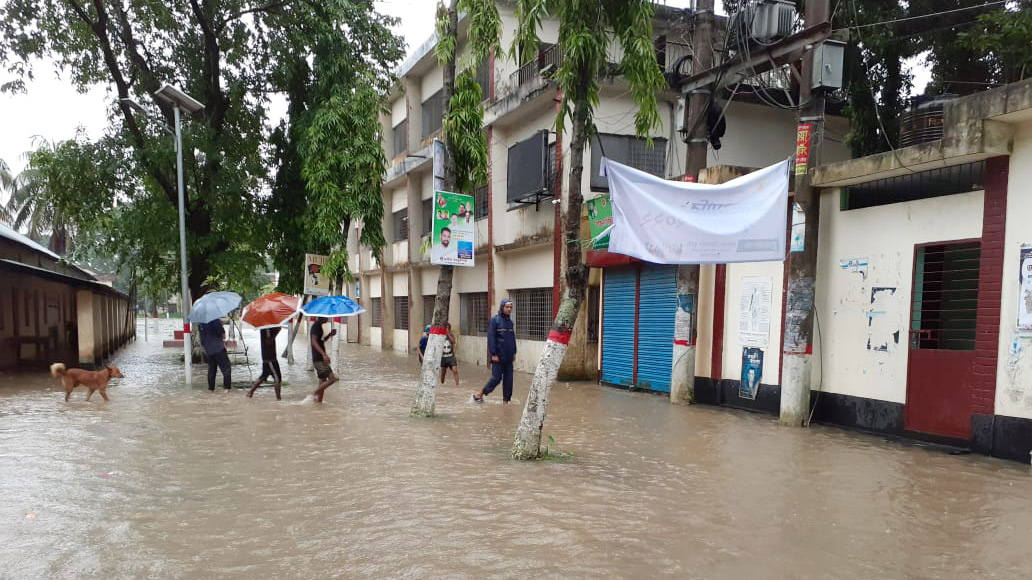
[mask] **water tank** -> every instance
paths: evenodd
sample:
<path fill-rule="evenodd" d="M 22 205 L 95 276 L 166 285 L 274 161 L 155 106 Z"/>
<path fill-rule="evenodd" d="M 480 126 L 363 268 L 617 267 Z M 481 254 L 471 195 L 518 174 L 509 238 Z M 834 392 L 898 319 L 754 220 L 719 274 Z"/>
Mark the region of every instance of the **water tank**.
<path fill-rule="evenodd" d="M 905 147 L 937 140 L 942 138 L 943 130 L 943 107 L 945 102 L 959 97 L 955 94 L 942 94 L 940 95 L 924 95 L 911 98 L 907 108 L 901 116 L 900 124 L 899 147 Z"/>

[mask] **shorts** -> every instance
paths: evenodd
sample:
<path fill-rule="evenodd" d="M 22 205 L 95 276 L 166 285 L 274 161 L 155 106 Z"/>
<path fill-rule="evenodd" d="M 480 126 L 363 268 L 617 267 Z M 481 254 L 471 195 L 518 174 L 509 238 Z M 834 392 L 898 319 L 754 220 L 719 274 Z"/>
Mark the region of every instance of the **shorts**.
<path fill-rule="evenodd" d="M 317 377 L 321 380 L 327 379 L 333 373 L 330 367 L 325 361 L 319 360 L 321 361 L 313 361 L 313 365 L 317 373 Z"/>
<path fill-rule="evenodd" d="M 457 367 L 457 362 L 455 356 L 451 356 L 447 357 L 443 357 L 441 361 L 441 368 L 453 368 Z"/>

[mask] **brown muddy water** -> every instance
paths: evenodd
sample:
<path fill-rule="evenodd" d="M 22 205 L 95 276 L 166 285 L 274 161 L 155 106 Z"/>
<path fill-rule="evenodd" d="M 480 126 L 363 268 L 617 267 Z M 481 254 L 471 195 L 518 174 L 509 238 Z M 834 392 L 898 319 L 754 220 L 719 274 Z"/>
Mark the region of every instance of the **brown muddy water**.
<path fill-rule="evenodd" d="M 183 385 L 177 349 L 162 349 L 152 330 L 148 342 L 141 337 L 113 357 L 127 378 L 113 380 L 108 403 L 77 390 L 68 404 L 53 379 L 42 373 L 0 374 L 0 579 L 157 578 L 165 579 L 359 578 L 730 578 L 1027 578 L 1032 576 L 1032 479 L 1027 466 L 970 455 L 958 456 L 821 426 L 805 430 L 779 427 L 771 417 L 700 406 L 674 407 L 661 397 L 580 383 L 556 385 L 546 431 L 573 457 L 561 461 L 513 462 L 507 456 L 522 405 L 468 403 L 470 392 L 488 376 L 485 368 L 462 366 L 463 387 L 445 386 L 438 397 L 439 418 L 421 421 L 406 416 L 418 369 L 414 357 L 345 344 L 336 363 L 342 378 L 320 407 L 304 400 L 315 381 L 297 347 L 298 364 L 283 367 L 287 386 L 281 403 L 265 388 L 251 401 L 239 390 L 209 395 L 201 366 L 190 388 Z M 517 374 L 515 398 L 523 402 L 530 377 Z M 247 365 L 236 364 L 235 381 L 248 379 Z M 257 335 L 248 329 L 245 336 L 256 354 Z"/>

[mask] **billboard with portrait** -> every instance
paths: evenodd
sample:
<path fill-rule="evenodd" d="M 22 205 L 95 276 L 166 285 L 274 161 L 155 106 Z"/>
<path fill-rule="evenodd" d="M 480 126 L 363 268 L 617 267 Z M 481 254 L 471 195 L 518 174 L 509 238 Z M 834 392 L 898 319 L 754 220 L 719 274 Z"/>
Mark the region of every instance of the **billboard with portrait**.
<path fill-rule="evenodd" d="M 475 220 L 474 215 L 474 197 L 469 195 L 439 191 L 435 191 L 432 208 L 432 227 L 431 264 L 474 267 Z"/>

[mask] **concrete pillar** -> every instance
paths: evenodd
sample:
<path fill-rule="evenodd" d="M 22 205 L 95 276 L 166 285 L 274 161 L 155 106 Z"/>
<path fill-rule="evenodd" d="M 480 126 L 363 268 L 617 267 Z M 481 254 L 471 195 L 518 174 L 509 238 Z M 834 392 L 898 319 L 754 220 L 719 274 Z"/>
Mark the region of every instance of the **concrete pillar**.
<path fill-rule="evenodd" d="M 93 366 L 97 358 L 96 353 L 96 344 L 94 328 L 94 307 L 93 294 L 88 290 L 77 290 L 76 295 L 76 302 L 78 337 L 78 362 L 80 366 Z"/>
<path fill-rule="evenodd" d="M 420 143 L 422 139 L 422 112 L 421 105 L 423 97 L 419 79 L 405 78 L 404 83 L 408 125 L 408 152 L 414 152 L 420 150 Z"/>

